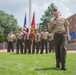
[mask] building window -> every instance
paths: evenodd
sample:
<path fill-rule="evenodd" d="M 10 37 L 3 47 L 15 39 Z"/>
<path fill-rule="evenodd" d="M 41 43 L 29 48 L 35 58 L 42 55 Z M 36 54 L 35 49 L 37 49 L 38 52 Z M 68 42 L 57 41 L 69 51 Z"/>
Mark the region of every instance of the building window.
<path fill-rule="evenodd" d="M 76 23 L 75 26 L 76 28 Z"/>
<path fill-rule="evenodd" d="M 72 21 L 72 18 L 70 18 L 70 21 Z"/>
<path fill-rule="evenodd" d="M 70 28 L 71 30 L 72 26 L 70 26 Z"/>
<path fill-rule="evenodd" d="M 76 15 L 75 18 L 76 20 Z"/>

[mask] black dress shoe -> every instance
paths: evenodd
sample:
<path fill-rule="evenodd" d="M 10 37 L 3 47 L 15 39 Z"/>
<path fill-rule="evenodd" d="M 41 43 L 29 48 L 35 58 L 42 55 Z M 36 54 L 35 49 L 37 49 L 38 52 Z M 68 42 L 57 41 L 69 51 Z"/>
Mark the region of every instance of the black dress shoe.
<path fill-rule="evenodd" d="M 63 70 L 67 70 L 67 68 L 65 67 L 60 68 Z"/>

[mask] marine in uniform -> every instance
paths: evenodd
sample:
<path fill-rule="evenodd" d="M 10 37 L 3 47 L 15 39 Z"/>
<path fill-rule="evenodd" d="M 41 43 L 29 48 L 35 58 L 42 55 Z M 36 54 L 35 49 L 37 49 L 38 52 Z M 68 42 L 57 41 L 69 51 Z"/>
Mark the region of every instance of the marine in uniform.
<path fill-rule="evenodd" d="M 38 39 L 39 45 L 39 53 L 41 50 L 41 32 L 40 30 Z"/>
<path fill-rule="evenodd" d="M 47 45 L 48 41 L 48 37 L 49 33 L 48 33 L 46 28 L 44 28 L 44 30 L 41 34 L 41 52 L 39 53 L 43 54 L 44 48 L 45 46 L 45 51 L 47 55 L 48 52 Z"/>
<path fill-rule="evenodd" d="M 49 33 L 49 39 L 48 37 L 49 47 L 49 52 L 54 52 L 54 45 L 53 38 L 54 34 L 53 33 Z"/>
<path fill-rule="evenodd" d="M 36 54 L 40 53 L 39 52 L 39 36 L 40 36 L 37 29 L 35 29 L 35 32 L 33 41 L 33 45 L 32 49 L 33 47 L 32 51 L 33 55 L 35 52 L 35 46 L 36 48 Z"/>
<path fill-rule="evenodd" d="M 19 29 L 18 33 L 16 34 L 17 44 L 16 42 L 17 48 L 16 52 L 18 55 L 20 51 L 22 55 L 23 53 L 23 33 L 22 29 Z M 20 50 L 19 51 L 19 49 L 20 49 Z"/>
<path fill-rule="evenodd" d="M 59 12 L 58 9 L 54 9 L 53 12 L 54 17 L 50 20 L 50 23 L 48 27 L 49 31 L 52 31 L 54 34 L 54 45 L 55 43 L 54 47 L 55 45 L 56 60 L 56 68 L 60 68 L 60 64 L 61 64 L 61 68 L 62 70 L 66 70 L 66 66 L 65 65 L 66 61 L 66 57 L 67 43 L 67 38 L 69 40 L 70 39 L 69 36 L 69 26 L 68 28 L 69 24 L 66 19 L 62 18 L 64 17 L 59 16 Z"/>
<path fill-rule="evenodd" d="M 11 49 L 13 53 L 14 51 L 14 41 L 16 37 L 15 34 L 14 35 L 12 30 L 8 35 L 7 37 L 8 43 L 7 52 L 10 52 Z"/>
<path fill-rule="evenodd" d="M 29 30 L 27 27 L 26 33 L 27 31 L 25 39 L 25 46 L 24 53 L 25 55 L 27 51 L 30 55 L 31 51 L 31 43 Z M 28 48 L 28 52 L 27 50 Z"/>

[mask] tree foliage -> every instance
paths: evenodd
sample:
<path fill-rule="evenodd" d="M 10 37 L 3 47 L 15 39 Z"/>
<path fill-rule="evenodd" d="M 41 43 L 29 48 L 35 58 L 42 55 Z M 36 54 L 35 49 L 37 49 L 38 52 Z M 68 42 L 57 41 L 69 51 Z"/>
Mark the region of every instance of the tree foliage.
<path fill-rule="evenodd" d="M 4 36 L 0 31 L 0 43 L 4 43 Z"/>
<path fill-rule="evenodd" d="M 3 11 L 0 11 L 0 32 L 3 33 L 5 38 L 6 38 L 6 37 L 10 31 L 14 31 L 12 32 L 16 33 L 19 27 L 17 22 L 17 18 L 16 20 L 12 14 L 8 14 Z"/>
<path fill-rule="evenodd" d="M 44 12 L 44 15 L 42 15 L 41 22 L 40 24 L 39 22 L 39 30 L 43 30 L 44 27 L 46 27 L 47 29 L 48 25 L 48 24 L 50 20 L 53 16 L 53 9 L 57 7 L 52 3 L 49 7 L 48 5 L 48 9 Z"/>

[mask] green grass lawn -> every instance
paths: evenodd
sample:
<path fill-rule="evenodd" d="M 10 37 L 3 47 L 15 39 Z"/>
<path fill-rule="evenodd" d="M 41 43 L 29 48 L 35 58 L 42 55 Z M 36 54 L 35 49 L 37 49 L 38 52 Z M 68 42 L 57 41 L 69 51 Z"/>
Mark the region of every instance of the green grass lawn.
<path fill-rule="evenodd" d="M 67 70 L 65 71 L 61 71 L 63 70 L 57 69 L 55 67 L 55 54 L 54 53 L 44 54 L 22 54 L 8 53 L 0 53 L 0 75 L 76 75 L 76 53 L 68 53 L 67 56 L 67 62 L 66 60 Z"/>

